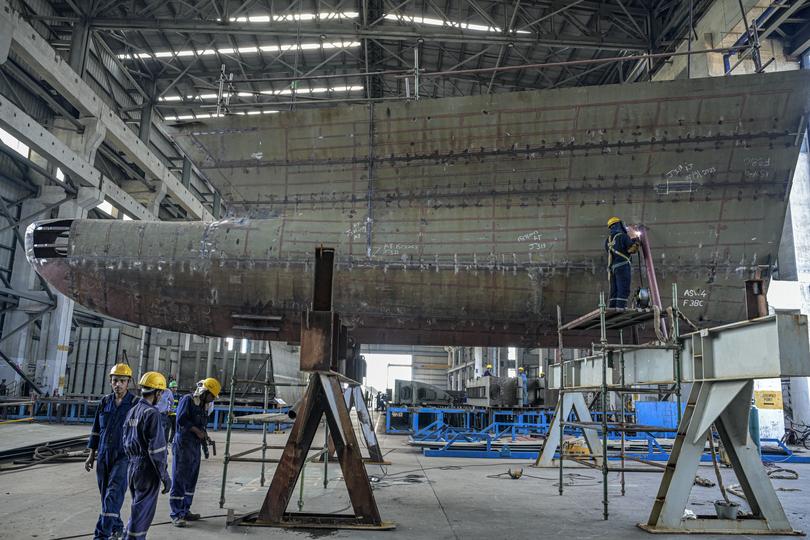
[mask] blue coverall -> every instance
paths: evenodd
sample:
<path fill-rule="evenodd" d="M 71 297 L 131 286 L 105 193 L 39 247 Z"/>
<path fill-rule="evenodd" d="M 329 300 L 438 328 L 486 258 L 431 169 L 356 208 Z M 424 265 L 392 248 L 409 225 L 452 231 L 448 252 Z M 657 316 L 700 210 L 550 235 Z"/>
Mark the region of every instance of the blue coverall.
<path fill-rule="evenodd" d="M 525 372 L 520 373 L 522 383 L 522 405 L 527 407 L 529 403 L 528 396 L 528 380 L 527 376 Z"/>
<path fill-rule="evenodd" d="M 189 394 L 182 397 L 179 402 L 176 413 L 176 431 L 172 448 L 173 453 L 172 484 L 169 501 L 171 510 L 171 519 L 179 519 L 184 518 L 189 514 L 198 478 L 201 458 L 202 441 L 190 430 L 193 426 L 205 433 L 207 422 L 207 414 L 204 407 L 195 403 L 193 396 Z"/>
<path fill-rule="evenodd" d="M 124 450 L 129 458 L 128 477 L 132 503 L 130 519 L 127 525 L 126 540 L 140 540 L 145 538 L 154 516 L 161 484 L 169 481 L 167 469 L 167 449 L 162 422 L 157 408 L 142 399 L 138 399 L 126 419 L 123 436 Z"/>
<path fill-rule="evenodd" d="M 611 225 L 609 235 L 605 242 L 605 248 L 608 254 L 608 268 L 610 279 L 610 291 L 608 308 L 626 308 L 631 286 L 632 273 L 630 248 L 638 242 L 630 238 L 621 222 Z"/>
<path fill-rule="evenodd" d="M 123 531 L 123 523 L 120 517 L 120 511 L 123 504 L 127 485 L 127 457 L 123 450 L 122 435 L 125 419 L 135 400 L 132 394 L 126 393 L 120 404 L 116 405 L 115 393 L 103 397 L 96 412 L 91 434 L 88 441 L 88 448 L 96 450 L 96 476 L 101 498 L 102 507 L 94 532 L 94 540 L 105 540 Z"/>

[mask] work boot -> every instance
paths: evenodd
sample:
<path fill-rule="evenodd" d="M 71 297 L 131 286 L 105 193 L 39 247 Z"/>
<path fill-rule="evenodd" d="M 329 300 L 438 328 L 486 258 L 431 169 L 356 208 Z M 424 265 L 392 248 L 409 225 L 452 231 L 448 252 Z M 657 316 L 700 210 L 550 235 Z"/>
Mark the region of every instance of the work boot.
<path fill-rule="evenodd" d="M 185 519 L 187 521 L 196 521 L 200 519 L 202 515 L 198 514 L 189 512 L 190 513 L 186 514 Z"/>
<path fill-rule="evenodd" d="M 172 521 L 173 526 L 180 528 L 183 528 L 187 526 L 187 521 L 183 518 L 173 518 Z"/>

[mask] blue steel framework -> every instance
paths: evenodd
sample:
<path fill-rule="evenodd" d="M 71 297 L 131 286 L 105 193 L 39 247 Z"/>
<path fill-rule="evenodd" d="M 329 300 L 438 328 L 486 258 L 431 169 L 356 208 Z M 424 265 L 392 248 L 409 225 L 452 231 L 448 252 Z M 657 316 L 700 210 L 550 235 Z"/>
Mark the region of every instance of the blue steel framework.
<path fill-rule="evenodd" d="M 39 422 L 62 422 L 70 424 L 92 424 L 99 400 L 42 400 L 18 405 L 9 409 L 17 412 L 6 415 L 8 419 L 29 419 Z M 254 430 L 261 430 L 261 425 L 250 422 L 240 422 L 238 417 L 242 414 L 254 414 L 266 412 L 260 407 L 238 406 L 233 408 L 235 421 L 231 425 L 233 429 Z M 225 424 L 229 408 L 225 405 L 215 406 L 209 418 L 208 427 L 218 432 Z M 273 431 L 282 431 L 288 428 L 292 424 L 292 420 L 288 422 L 277 422 L 269 424 Z M 281 407 L 272 411 L 284 414 L 289 411 L 289 407 Z M 30 411 L 33 406 L 35 411 Z"/>
<path fill-rule="evenodd" d="M 392 406 L 386 410 L 386 434 L 410 434 L 412 442 L 425 442 L 444 443 L 440 448 L 423 448 L 423 456 L 430 457 L 536 459 L 539 451 L 510 446 L 508 441 L 515 442 L 520 437 L 538 437 L 538 441 L 547 434 L 554 411 L 550 409 L 522 409 L 500 410 L 426 407 L 402 407 Z M 637 423 L 637 419 L 645 424 L 673 428 L 677 426 L 677 415 L 675 402 L 637 402 L 637 411 L 625 411 L 625 422 L 629 424 Z M 625 458 L 656 462 L 667 462 L 670 453 L 659 442 L 658 437 L 666 437 L 668 433 L 637 432 L 624 434 L 625 440 L 646 445 L 646 451 L 626 452 Z M 810 457 L 794 454 L 781 440 L 764 438 L 762 442 L 771 444 L 763 447 L 762 461 L 768 463 L 810 463 Z M 398 414 L 406 419 L 409 427 L 405 430 L 392 425 L 392 415 Z M 621 440 L 622 434 L 616 431 L 609 431 L 608 440 Z M 570 426 L 565 428 L 566 434 L 575 435 L 581 428 Z M 481 443 L 474 449 L 466 449 L 461 446 L 465 443 Z M 601 422 L 602 412 L 591 412 L 595 422 Z M 707 452 L 700 458 L 704 462 L 711 462 L 711 455 Z M 616 411 L 610 411 L 607 417 L 615 422 Z M 448 418 L 463 419 L 451 424 Z M 424 426 L 424 417 L 433 420 Z M 480 427 L 487 418 L 492 418 L 484 427 Z M 620 460 L 620 456 L 613 456 L 610 460 Z"/>

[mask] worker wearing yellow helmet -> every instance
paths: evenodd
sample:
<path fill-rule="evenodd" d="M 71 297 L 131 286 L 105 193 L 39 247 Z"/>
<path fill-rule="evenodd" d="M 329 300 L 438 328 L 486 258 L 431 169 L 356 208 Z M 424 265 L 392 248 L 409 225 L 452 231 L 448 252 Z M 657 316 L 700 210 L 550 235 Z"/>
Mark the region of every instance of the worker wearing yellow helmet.
<path fill-rule="evenodd" d="M 170 479 L 167 470 L 168 456 L 163 423 L 156 405 L 160 399 L 162 392 L 166 390 L 166 378 L 158 372 L 145 372 L 140 379 L 141 398 L 136 401 L 126 418 L 123 436 L 123 447 L 129 459 L 128 478 L 132 500 L 130 518 L 126 530 L 126 538 L 145 538 L 154 516 L 159 494 L 168 492 Z"/>
<path fill-rule="evenodd" d="M 491 371 L 493 366 L 491 365 L 493 364 L 487 364 L 486 367 L 485 372 L 484 370 L 483 376 L 492 376 L 492 372 Z"/>
<path fill-rule="evenodd" d="M 638 238 L 631 238 L 621 219 L 615 216 L 608 219 L 607 223 L 609 234 L 605 241 L 605 247 L 608 257 L 608 263 L 607 267 L 609 279 L 610 290 L 608 308 L 626 308 L 631 288 L 632 274 L 631 255 L 637 252 L 639 244 Z"/>
<path fill-rule="evenodd" d="M 96 538 L 110 538 L 123 532 L 123 524 L 120 514 L 127 486 L 127 470 L 128 460 L 122 445 L 122 435 L 125 419 L 134 403 L 134 396 L 128 392 L 132 374 L 130 366 L 125 363 L 117 363 L 109 372 L 109 379 L 113 393 L 104 396 L 99 402 L 88 442 L 89 454 L 85 462 L 85 468 L 89 473 L 95 466 L 97 482 L 101 497 L 101 511 L 97 521 L 94 534 Z"/>
<path fill-rule="evenodd" d="M 176 412 L 176 431 L 172 448 L 174 458 L 172 472 L 172 488 L 169 500 L 171 511 L 170 515 L 173 525 L 177 527 L 185 527 L 188 521 L 200 520 L 200 515 L 190 511 L 198 479 L 202 450 L 208 458 L 207 445 L 213 443 L 207 435 L 208 407 L 218 396 L 221 390 L 221 384 L 214 378 L 209 377 L 198 382 L 197 387 L 193 394 L 183 396 L 179 401 Z"/>

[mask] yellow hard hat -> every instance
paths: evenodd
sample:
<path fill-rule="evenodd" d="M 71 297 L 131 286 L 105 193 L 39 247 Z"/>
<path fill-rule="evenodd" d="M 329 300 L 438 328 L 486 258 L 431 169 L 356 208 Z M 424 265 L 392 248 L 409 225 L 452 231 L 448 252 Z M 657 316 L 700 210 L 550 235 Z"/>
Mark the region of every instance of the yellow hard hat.
<path fill-rule="evenodd" d="M 486 368 L 490 369 L 492 368 L 492 364 L 488 364 L 487 363 Z"/>
<path fill-rule="evenodd" d="M 122 363 L 118 363 L 110 370 L 109 375 L 114 376 L 132 377 L 132 370 L 128 364 Z"/>
<path fill-rule="evenodd" d="M 622 221 L 621 218 L 615 216 L 610 218 L 609 218 L 607 222 L 607 226 L 609 227 L 616 223 L 618 223 Z"/>
<path fill-rule="evenodd" d="M 524 368 L 523 367 L 519 367 L 518 369 L 520 372 L 524 371 Z"/>
<path fill-rule="evenodd" d="M 143 374 L 139 382 L 139 385 L 144 388 L 159 390 L 165 390 L 167 387 L 165 377 L 160 373 L 151 371 Z"/>
<path fill-rule="evenodd" d="M 221 384 L 217 379 L 209 377 L 201 381 L 202 387 L 209 391 L 216 399 L 221 391 Z"/>

